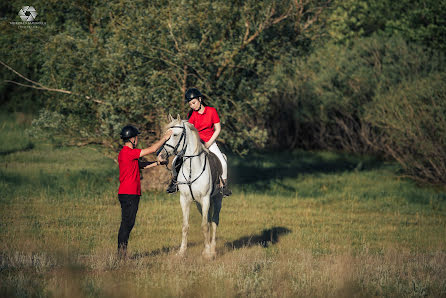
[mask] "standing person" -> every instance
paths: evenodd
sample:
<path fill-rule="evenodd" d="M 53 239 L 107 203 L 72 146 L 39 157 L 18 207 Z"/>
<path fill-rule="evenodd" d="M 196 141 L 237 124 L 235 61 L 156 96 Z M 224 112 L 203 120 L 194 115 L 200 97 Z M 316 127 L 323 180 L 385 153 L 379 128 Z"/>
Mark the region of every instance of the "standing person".
<path fill-rule="evenodd" d="M 221 163 L 223 172 L 222 174 L 223 184 L 223 188 L 222 190 L 223 196 L 230 196 L 232 193 L 227 184 L 227 163 L 216 142 L 216 140 L 221 131 L 221 126 L 218 114 L 215 108 L 204 105 L 203 96 L 197 88 L 189 88 L 185 94 L 185 100 L 189 105 L 191 109 L 188 115 L 189 123 L 193 124 L 198 131 L 201 140 L 208 149 L 217 156 Z M 176 177 L 174 177 L 167 190 L 168 193 L 177 192 Z"/>
<path fill-rule="evenodd" d="M 119 174 L 120 185 L 118 192 L 118 197 L 121 207 L 121 222 L 118 234 L 118 257 L 125 257 L 130 233 L 134 225 L 137 211 L 141 194 L 140 171 L 140 166 L 138 159 L 143 156 L 153 153 L 166 141 L 170 138 L 171 130 L 167 131 L 162 138 L 150 147 L 143 149 L 137 149 L 139 132 L 137 128 L 131 125 L 126 125 L 121 132 L 121 138 L 124 142 L 124 146 L 119 153 L 118 158 L 120 176 Z M 159 161 L 151 163 L 145 163 L 143 168 L 149 168 L 159 165 Z"/>

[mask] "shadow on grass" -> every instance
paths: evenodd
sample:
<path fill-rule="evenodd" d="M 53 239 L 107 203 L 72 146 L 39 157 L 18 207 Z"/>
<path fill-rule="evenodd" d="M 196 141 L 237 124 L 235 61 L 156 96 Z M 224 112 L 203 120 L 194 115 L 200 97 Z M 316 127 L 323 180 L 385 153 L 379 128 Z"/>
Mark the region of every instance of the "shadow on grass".
<path fill-rule="evenodd" d="M 255 235 L 245 236 L 231 242 L 225 242 L 224 247 L 228 250 L 232 250 L 239 249 L 245 247 L 250 247 L 259 245 L 265 248 L 269 247 L 271 245 L 278 243 L 281 236 L 293 232 L 289 229 L 284 227 L 272 227 L 274 228 L 264 230 L 259 234 Z M 169 247 L 163 247 L 159 249 L 154 250 L 145 252 L 139 252 L 132 255 L 129 259 L 140 259 L 146 257 L 150 257 L 162 255 L 166 255 L 179 250 L 180 246 L 171 246 Z M 202 244 L 202 242 L 190 242 L 187 247 L 193 247 Z M 220 250 L 219 255 L 223 254 Z"/>
<path fill-rule="evenodd" d="M 166 255 L 170 253 L 178 251 L 180 248 L 179 244 L 178 246 L 163 247 L 162 248 L 146 252 L 142 252 L 136 253 L 129 258 L 134 259 L 139 259 L 145 257 L 150 257 L 162 255 Z M 195 242 L 189 242 L 187 246 L 189 247 L 193 247 L 199 245 L 199 243 Z"/>
<path fill-rule="evenodd" d="M 238 249 L 244 247 L 258 246 L 259 245 L 265 248 L 271 245 L 275 244 L 279 242 L 279 237 L 283 235 L 291 233 L 290 229 L 283 227 L 272 227 L 274 228 L 264 230 L 259 234 L 255 235 L 245 236 L 231 242 L 226 242 L 225 247 L 233 250 Z"/>
<path fill-rule="evenodd" d="M 0 156 L 4 156 L 15 153 L 20 152 L 24 152 L 29 151 L 33 149 L 34 149 L 35 145 L 33 143 L 29 142 L 25 147 L 21 148 L 12 149 L 10 150 L 0 151 Z"/>
<path fill-rule="evenodd" d="M 249 186 L 249 188 L 258 191 L 267 191 L 271 189 L 271 184 L 280 184 L 282 179 L 291 178 L 297 178 L 302 175 L 311 174 L 326 174 L 350 171 L 361 171 L 374 169 L 382 166 L 382 161 L 371 157 L 362 157 L 346 154 L 322 152 L 293 151 L 295 152 L 273 152 L 262 154 L 253 154 L 243 158 L 235 156 L 229 156 L 229 170 L 230 184 L 237 186 Z M 282 187 L 286 190 L 293 192 L 293 188 L 282 183 Z"/>

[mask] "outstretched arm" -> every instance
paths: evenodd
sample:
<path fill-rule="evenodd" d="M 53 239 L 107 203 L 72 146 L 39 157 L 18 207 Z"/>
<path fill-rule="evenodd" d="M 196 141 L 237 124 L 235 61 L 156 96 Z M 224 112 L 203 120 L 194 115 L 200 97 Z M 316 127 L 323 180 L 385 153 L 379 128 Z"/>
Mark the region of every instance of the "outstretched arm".
<path fill-rule="evenodd" d="M 156 152 L 170 137 L 172 133 L 173 132 L 169 129 L 163 136 L 162 138 L 151 146 L 147 148 L 141 150 L 140 155 L 140 157 Z"/>

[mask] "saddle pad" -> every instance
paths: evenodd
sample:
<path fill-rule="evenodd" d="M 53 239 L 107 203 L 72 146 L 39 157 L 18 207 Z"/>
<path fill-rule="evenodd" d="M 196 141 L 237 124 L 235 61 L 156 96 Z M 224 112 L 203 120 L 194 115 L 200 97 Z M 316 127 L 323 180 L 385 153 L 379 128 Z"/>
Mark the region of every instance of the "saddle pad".
<path fill-rule="evenodd" d="M 220 161 L 217 156 L 214 153 L 210 152 L 208 154 L 208 158 L 211 171 L 212 180 L 213 188 L 211 196 L 213 196 L 218 192 L 220 191 L 220 178 L 222 174 L 222 166 Z"/>

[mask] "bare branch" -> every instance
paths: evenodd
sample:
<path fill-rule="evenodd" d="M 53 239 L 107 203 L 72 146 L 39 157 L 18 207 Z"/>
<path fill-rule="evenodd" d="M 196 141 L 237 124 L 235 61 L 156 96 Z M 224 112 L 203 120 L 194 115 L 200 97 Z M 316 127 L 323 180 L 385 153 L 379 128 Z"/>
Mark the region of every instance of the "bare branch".
<path fill-rule="evenodd" d="M 18 72 L 6 64 L 2 61 L 0 61 L 0 65 L 1 64 L 17 75 L 29 82 L 36 85 L 43 86 L 40 83 L 33 81 L 27 78 L 23 75 Z"/>
<path fill-rule="evenodd" d="M 246 43 L 249 35 L 249 30 L 250 32 L 249 28 L 250 28 L 248 20 L 246 20 L 245 23 L 246 30 L 243 40 L 242 44 Z"/>
<path fill-rule="evenodd" d="M 32 85 L 28 85 L 13 81 L 9 80 L 4 80 L 4 82 L 12 83 L 21 86 L 35 89 L 42 90 L 51 91 L 64 93 L 69 94 L 74 94 L 70 91 L 59 89 L 55 89 L 43 87 L 36 86 Z"/>
<path fill-rule="evenodd" d="M 292 7 L 290 6 L 286 13 L 285 13 L 282 15 L 278 17 L 273 20 L 272 20 L 271 24 L 273 25 L 278 23 L 289 17 L 292 11 Z"/>
<path fill-rule="evenodd" d="M 171 21 L 172 22 L 171 12 L 169 10 L 169 14 L 168 25 L 170 34 L 175 44 L 175 48 L 176 48 L 178 52 L 182 52 L 181 51 L 179 47 L 178 43 L 173 33 L 172 25 Z"/>
<path fill-rule="evenodd" d="M 56 92 L 73 95 L 81 96 L 86 98 L 87 99 L 100 104 L 104 104 L 105 102 L 100 100 L 94 99 L 89 96 L 82 95 L 74 92 L 62 89 L 51 88 L 45 86 L 40 83 L 33 81 L 27 78 L 23 75 L 18 72 L 11 67 L 4 63 L 4 62 L 0 61 L 0 65 L 1 64 L 20 77 L 33 84 L 34 85 L 29 85 L 9 80 L 4 80 L 4 82 L 11 83 L 21 86 L 35 89 L 48 91 L 52 92 Z"/>
<path fill-rule="evenodd" d="M 182 89 L 181 87 L 182 94 L 185 94 L 187 86 L 188 69 L 187 65 L 184 65 L 183 72 L 183 76 Z"/>
<path fill-rule="evenodd" d="M 307 20 L 303 27 L 302 31 L 304 31 L 310 27 L 314 22 L 316 22 L 323 11 L 329 4 L 331 1 L 332 0 L 328 0 L 325 4 L 326 5 L 321 6 L 316 9 L 315 10 L 314 14 L 311 18 Z M 310 12 L 312 12 L 311 10 Z M 303 10 L 303 7 L 302 8 Z"/>
<path fill-rule="evenodd" d="M 258 25 L 257 30 L 249 37 L 250 30 L 250 26 L 248 20 L 245 20 L 245 24 L 246 30 L 242 42 L 241 46 L 233 51 L 223 62 L 218 69 L 216 74 L 216 78 L 218 79 L 237 54 L 241 52 L 244 48 L 261 34 L 265 30 L 272 26 L 281 22 L 291 16 L 293 9 L 291 5 L 286 12 L 279 16 L 275 18 L 273 18 L 275 11 L 274 7 L 271 8 L 264 21 Z"/>

